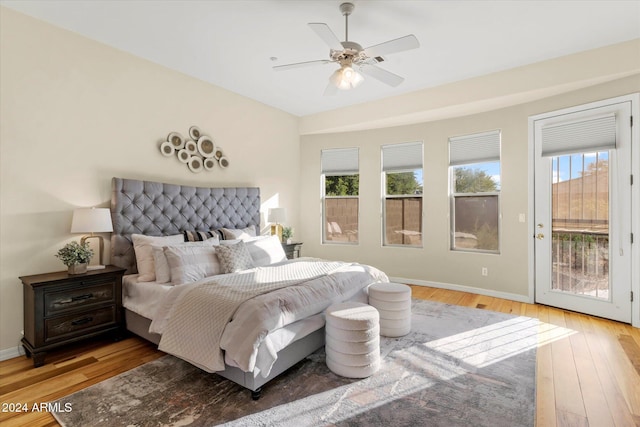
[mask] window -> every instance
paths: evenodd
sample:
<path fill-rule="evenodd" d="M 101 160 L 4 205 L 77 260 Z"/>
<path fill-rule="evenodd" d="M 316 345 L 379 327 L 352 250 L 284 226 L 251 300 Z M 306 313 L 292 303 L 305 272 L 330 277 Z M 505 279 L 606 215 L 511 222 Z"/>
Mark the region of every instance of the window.
<path fill-rule="evenodd" d="M 450 163 L 451 227 L 451 246 L 452 250 L 477 251 L 495 253 L 499 253 L 500 181 L 500 131 L 493 131 L 484 133 L 449 138 Z"/>
<path fill-rule="evenodd" d="M 359 173 L 358 148 L 345 148 L 343 149 L 329 149 L 321 151 L 323 215 L 323 243 L 358 243 L 359 217 Z"/>
<path fill-rule="evenodd" d="M 383 204 L 383 228 L 384 232 L 383 241 L 384 245 L 422 246 L 423 166 L 423 144 L 418 142 L 382 146 Z"/>

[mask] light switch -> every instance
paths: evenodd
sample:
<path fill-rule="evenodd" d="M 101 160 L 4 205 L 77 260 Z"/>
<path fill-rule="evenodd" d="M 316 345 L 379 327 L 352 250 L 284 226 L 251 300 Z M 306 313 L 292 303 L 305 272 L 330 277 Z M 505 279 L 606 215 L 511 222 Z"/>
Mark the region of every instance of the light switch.
<path fill-rule="evenodd" d="M 519 222 L 523 223 L 526 222 L 526 215 L 524 213 L 520 213 L 519 216 Z"/>

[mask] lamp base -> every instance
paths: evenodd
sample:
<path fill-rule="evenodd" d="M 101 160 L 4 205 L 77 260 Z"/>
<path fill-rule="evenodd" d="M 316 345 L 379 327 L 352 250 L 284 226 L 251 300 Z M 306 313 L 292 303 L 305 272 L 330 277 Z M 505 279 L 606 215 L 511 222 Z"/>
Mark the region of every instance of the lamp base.
<path fill-rule="evenodd" d="M 271 235 L 277 235 L 280 241 L 282 242 L 282 236 L 283 226 L 280 224 L 274 224 L 272 225 L 271 226 Z"/>
<path fill-rule="evenodd" d="M 107 267 L 104 265 L 88 265 L 87 267 L 87 271 L 96 270 L 104 269 Z"/>

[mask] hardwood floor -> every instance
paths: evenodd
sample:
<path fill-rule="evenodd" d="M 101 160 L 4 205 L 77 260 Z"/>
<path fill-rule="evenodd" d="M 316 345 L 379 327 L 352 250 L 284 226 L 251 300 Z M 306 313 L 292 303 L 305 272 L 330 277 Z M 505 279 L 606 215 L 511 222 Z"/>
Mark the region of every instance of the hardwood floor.
<path fill-rule="evenodd" d="M 640 427 L 640 330 L 624 324 L 544 306 L 520 303 L 481 295 L 417 286 L 413 286 L 413 297 L 441 302 L 538 318 L 543 322 L 540 327 L 537 366 L 537 402 L 536 425 L 540 427 L 588 426 L 595 427 Z M 34 404 L 52 401 L 162 356 L 155 346 L 139 338 L 133 337 L 116 343 L 105 340 L 96 340 L 74 345 L 48 355 L 44 366 L 34 369 L 31 360 L 24 356 L 0 362 L 0 423 L 3 427 L 14 426 L 57 426 L 55 419 L 47 412 L 32 411 Z M 27 405 L 28 412 L 9 411 L 11 404 Z"/>

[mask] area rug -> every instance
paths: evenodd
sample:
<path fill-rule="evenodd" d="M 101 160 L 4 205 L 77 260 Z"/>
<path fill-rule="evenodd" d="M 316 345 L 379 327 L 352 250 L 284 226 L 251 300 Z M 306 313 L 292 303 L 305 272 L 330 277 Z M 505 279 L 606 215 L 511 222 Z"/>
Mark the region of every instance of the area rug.
<path fill-rule="evenodd" d="M 113 426 L 311 426 L 333 425 L 338 426 L 533 426 L 535 415 L 535 373 L 538 320 L 499 313 L 414 299 L 412 307 L 412 332 L 402 338 L 381 338 L 382 367 L 372 377 L 356 380 L 336 376 L 325 366 L 323 350 L 317 351 L 265 386 L 258 402 L 251 400 L 249 391 L 215 374 L 209 374 L 179 359 L 168 355 L 59 400 L 57 406 L 66 410 L 53 415 L 64 427 Z"/>

